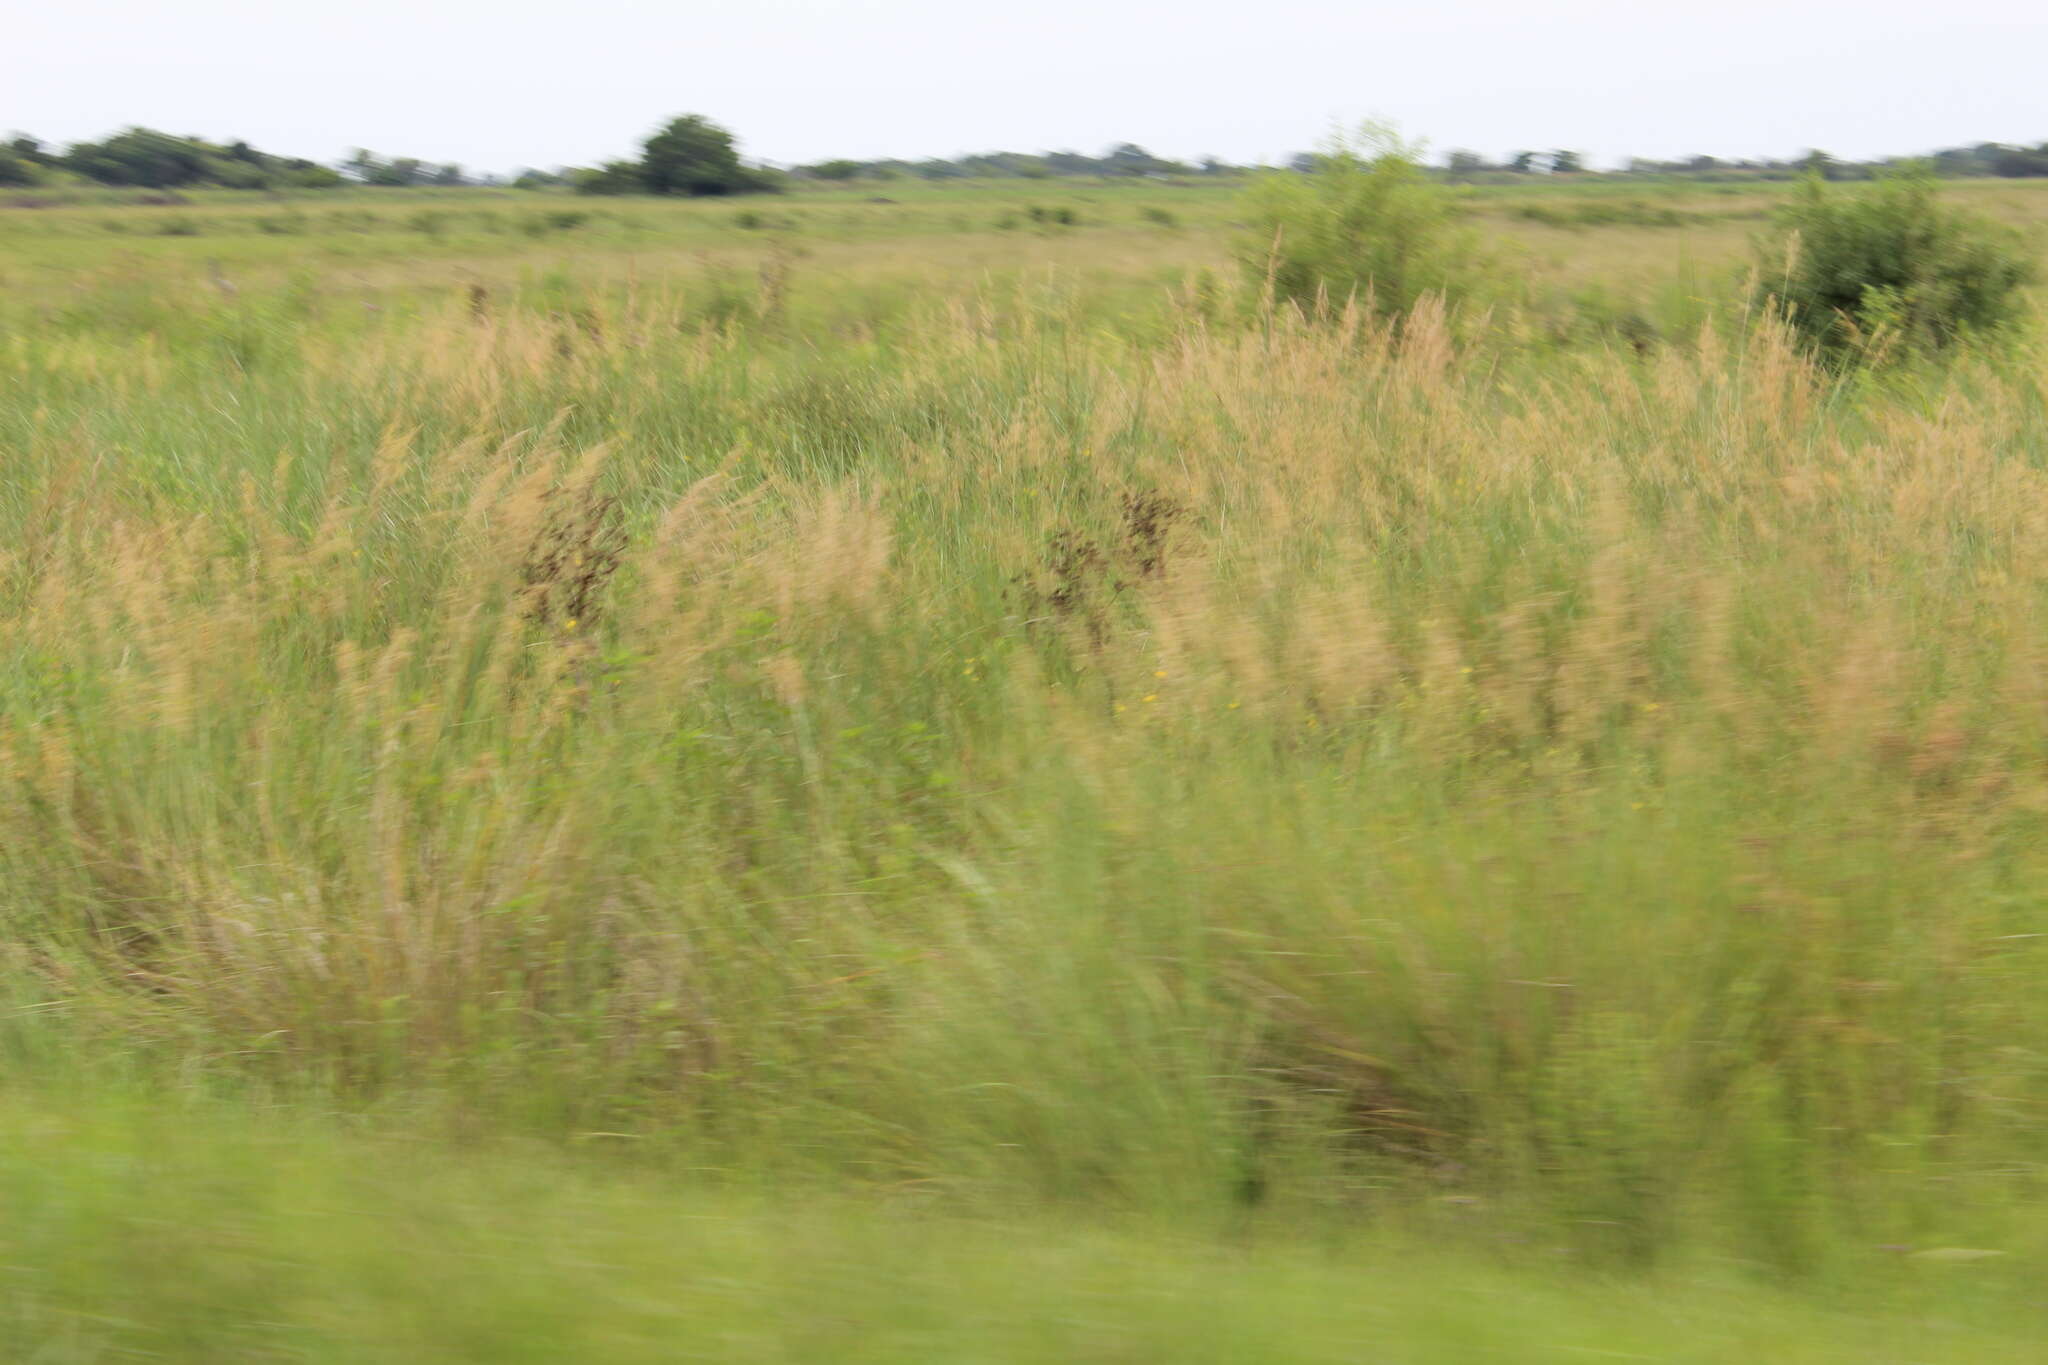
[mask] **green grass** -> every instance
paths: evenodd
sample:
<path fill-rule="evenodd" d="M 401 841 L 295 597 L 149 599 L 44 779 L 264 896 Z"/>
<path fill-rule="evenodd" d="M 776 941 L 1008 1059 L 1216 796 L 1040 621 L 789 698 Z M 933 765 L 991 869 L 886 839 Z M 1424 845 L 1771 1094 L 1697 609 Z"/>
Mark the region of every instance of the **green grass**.
<path fill-rule="evenodd" d="M 492 1362 L 930 1362 L 1566 1362 L 1613 1358 L 1667 1362 L 2016 1362 L 2031 1359 L 2042 1327 L 2032 1276 L 1995 1259 L 1888 1256 L 1857 1290 L 1785 1295 L 1731 1266 L 1701 1263 L 1626 1281 L 1558 1270 L 1552 1247 L 1503 1239 L 1487 1209 L 1456 1205 L 1385 1227 L 1181 1226 L 1017 1214 L 999 1220 L 933 1213 L 912 1186 L 856 1200 L 827 1191 L 708 1188 L 700 1177 L 549 1154 L 449 1149 L 283 1118 L 171 1106 L 28 1102 L 0 1121 L 0 1353 L 52 1365 L 113 1361 Z"/>
<path fill-rule="evenodd" d="M 735 206 L 360 196 L 374 230 L 165 236 L 92 230 L 94 208 L 0 234 L 0 1080 L 9 1090 L 0 1277 L 27 1359 L 353 1359 L 1518 1359 L 1991 1359 L 2032 1330 L 2048 1112 L 2048 610 L 2040 335 L 1881 373 L 1817 369 L 1715 269 L 1677 259 L 1695 227 L 1474 219 L 1546 265 L 1490 311 L 1302 319 L 1229 270 L 1229 205 L 1162 187 L 1106 189 L 1075 225 L 993 226 L 1055 190 L 1037 186 L 778 200 L 758 212 L 877 216 L 777 235 L 728 222 Z M 551 236 L 477 230 L 465 213 L 594 212 Z M 201 216 L 298 211 L 205 201 Z M 440 236 L 394 220 L 446 212 Z"/>

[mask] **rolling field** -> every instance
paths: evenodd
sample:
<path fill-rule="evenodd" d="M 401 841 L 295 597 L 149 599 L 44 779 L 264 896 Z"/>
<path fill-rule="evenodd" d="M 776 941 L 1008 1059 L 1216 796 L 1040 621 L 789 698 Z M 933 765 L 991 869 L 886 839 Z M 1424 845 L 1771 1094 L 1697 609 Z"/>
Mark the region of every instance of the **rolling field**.
<path fill-rule="evenodd" d="M 1499 299 L 1385 322 L 1340 303 L 1303 317 L 1242 271 L 1235 186 L 895 183 L 708 204 L 433 190 L 0 207 L 0 1322 L 0 1355 L 19 1360 L 2021 1361 L 2038 1353 L 2048 1157 L 2048 339 L 1875 371 L 1821 369 L 1742 290 L 1777 191 L 1664 186 L 1480 187 L 1459 204 L 1501 263 Z M 2042 236 L 2048 188 L 1962 185 L 1948 195 Z"/>

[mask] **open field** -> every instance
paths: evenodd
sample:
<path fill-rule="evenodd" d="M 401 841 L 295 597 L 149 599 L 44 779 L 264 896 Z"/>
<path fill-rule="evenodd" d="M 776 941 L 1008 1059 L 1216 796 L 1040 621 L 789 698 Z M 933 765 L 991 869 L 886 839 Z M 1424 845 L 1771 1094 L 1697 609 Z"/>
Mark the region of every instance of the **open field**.
<path fill-rule="evenodd" d="M 2038 1292 L 2048 1185 L 2048 341 L 1864 373 L 1817 369 L 1739 290 L 1769 197 L 1688 190 L 1473 191 L 1467 213 L 1525 285 L 1486 311 L 1307 318 L 1266 305 L 1233 263 L 1231 191 L 1205 186 L 887 186 L 703 205 L 433 191 L 0 209 L 0 1079 L 0 1345 L 47 1360 L 2023 1360 L 2048 1326 Z M 2048 187 L 1963 185 L 1949 193 L 2040 234 Z"/>

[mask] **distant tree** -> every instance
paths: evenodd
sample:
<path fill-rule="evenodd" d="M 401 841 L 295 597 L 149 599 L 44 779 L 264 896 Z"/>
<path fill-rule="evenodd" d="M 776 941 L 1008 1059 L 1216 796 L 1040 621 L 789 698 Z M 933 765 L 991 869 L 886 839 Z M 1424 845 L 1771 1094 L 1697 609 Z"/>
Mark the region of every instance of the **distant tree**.
<path fill-rule="evenodd" d="M 1581 154 L 1575 151 L 1561 149 L 1551 153 L 1549 159 L 1549 168 L 1552 174 L 1576 174 L 1585 170 Z"/>
<path fill-rule="evenodd" d="M 1103 159 L 1104 167 L 1108 173 L 1122 175 L 1142 175 L 1169 174 L 1185 168 L 1176 163 L 1155 156 L 1138 144 L 1125 142 L 1111 149 Z"/>
<path fill-rule="evenodd" d="M 41 168 L 34 162 L 23 156 L 12 145 L 0 146 L 0 187 L 18 187 L 38 184 L 42 178 Z"/>
<path fill-rule="evenodd" d="M 1829 153 L 1816 149 L 1811 149 L 1796 163 L 1801 171 L 1807 174 L 1816 176 L 1824 180 L 1834 180 L 1842 178 L 1841 166 Z"/>
<path fill-rule="evenodd" d="M 2048 177 L 2048 142 L 2037 148 L 1999 147 L 1990 159 L 1990 167 L 1993 174 L 2003 177 L 2016 178 Z"/>
<path fill-rule="evenodd" d="M 282 158 L 261 152 L 240 139 L 222 146 L 194 136 L 178 136 L 147 128 L 129 127 L 98 142 L 76 142 L 61 155 L 50 154 L 37 139 L 16 133 L 6 145 L 7 156 L 41 171 L 57 167 L 98 184 L 158 188 L 207 185 L 249 189 L 272 187 L 324 187 L 340 182 L 336 173 L 307 160 Z"/>
<path fill-rule="evenodd" d="M 131 127 L 98 143 L 85 142 L 71 146 L 63 161 L 67 168 L 97 183 L 154 188 L 174 188 L 209 181 L 213 158 L 206 144 L 144 128 Z"/>
<path fill-rule="evenodd" d="M 641 164 L 636 162 L 612 161 L 594 169 L 580 168 L 567 172 L 568 181 L 578 193 L 609 195 L 647 193 L 648 189 Z"/>
<path fill-rule="evenodd" d="M 1527 174 L 1534 173 L 1537 169 L 1536 163 L 1540 154 L 1535 152 L 1524 150 L 1516 153 L 1511 159 L 1508 165 L 1508 169 L 1517 173 Z"/>
<path fill-rule="evenodd" d="M 213 161 L 201 178 L 200 182 L 233 189 L 261 189 L 270 185 L 274 178 L 263 164 L 235 157 L 224 156 Z"/>
<path fill-rule="evenodd" d="M 1325 159 L 1322 154 L 1311 152 L 1299 152 L 1289 158 L 1287 165 L 1289 170 L 1302 174 L 1312 174 L 1322 168 Z"/>
<path fill-rule="evenodd" d="M 1932 160 L 1937 172 L 1944 176 L 1978 176 L 1996 173 L 1996 162 L 2001 153 L 2009 150 L 2000 144 L 1984 143 L 1969 148 L 1951 148 L 1935 153 Z"/>
<path fill-rule="evenodd" d="M 838 182 L 850 181 L 861 175 L 866 168 L 864 163 L 847 159 L 834 159 L 799 168 L 816 178 Z"/>
<path fill-rule="evenodd" d="M 319 189 L 335 188 L 345 183 L 344 178 L 332 168 L 302 159 L 295 159 L 285 163 L 280 178 L 283 184 L 296 188 Z"/>
<path fill-rule="evenodd" d="M 469 183 L 458 164 L 431 164 L 421 159 L 406 157 L 385 159 L 365 149 L 358 149 L 341 164 L 342 170 L 366 185 L 398 188 L 431 185 L 453 186 Z"/>
<path fill-rule="evenodd" d="M 692 114 L 673 119 L 644 143 L 640 174 L 647 191 L 657 194 L 708 196 L 733 194 L 756 187 L 739 159 L 734 137 L 729 131 L 702 116 Z"/>
<path fill-rule="evenodd" d="M 1453 179 L 1465 179 L 1488 170 L 1492 169 L 1482 156 L 1474 152 L 1463 150 L 1455 150 L 1449 153 L 1446 164 L 1447 171 Z"/>

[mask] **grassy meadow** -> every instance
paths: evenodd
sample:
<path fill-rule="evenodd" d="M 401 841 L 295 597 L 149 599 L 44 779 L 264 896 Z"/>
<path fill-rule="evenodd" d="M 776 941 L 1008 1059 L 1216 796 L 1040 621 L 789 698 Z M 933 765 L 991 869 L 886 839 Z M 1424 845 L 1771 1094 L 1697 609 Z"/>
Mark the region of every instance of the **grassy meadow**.
<path fill-rule="evenodd" d="M 1232 186 L 892 183 L 710 204 L 434 190 L 0 205 L 0 1357 L 25 1360 L 1984 1361 L 2036 1358 L 2048 1221 L 2048 334 L 1881 370 L 1821 368 L 1742 289 L 1779 190 L 1678 186 L 1469 189 L 1459 203 L 1513 283 L 1483 307 L 1288 309 L 1239 268 Z M 1947 193 L 2044 239 L 2048 188 L 1965 185 Z"/>

